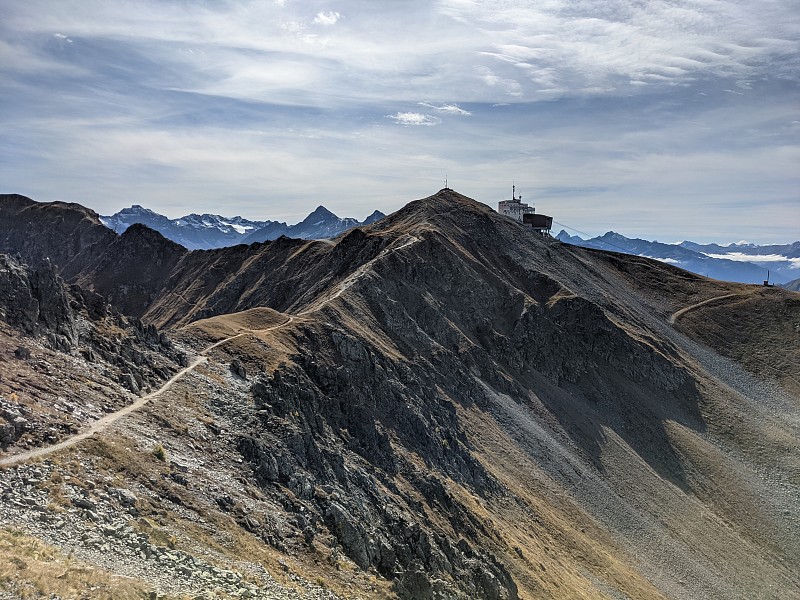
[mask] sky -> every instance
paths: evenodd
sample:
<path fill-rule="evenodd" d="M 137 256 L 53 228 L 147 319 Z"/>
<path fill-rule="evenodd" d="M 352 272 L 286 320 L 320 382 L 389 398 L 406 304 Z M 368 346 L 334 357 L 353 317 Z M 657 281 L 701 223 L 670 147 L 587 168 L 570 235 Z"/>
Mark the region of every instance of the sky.
<path fill-rule="evenodd" d="M 445 186 L 492 206 L 511 195 L 512 181 L 525 200 L 560 223 L 594 236 L 609 231 L 661 241 L 784 243 L 800 239 L 800 3 L 796 0 L 419 0 L 317 2 L 297 0 L 0 0 L 0 192 L 24 194 L 40 201 L 75 201 L 106 215 L 136 203 L 174 218 L 193 212 L 297 222 L 321 203 L 340 216 L 363 218 L 376 209 L 388 213 Z"/>

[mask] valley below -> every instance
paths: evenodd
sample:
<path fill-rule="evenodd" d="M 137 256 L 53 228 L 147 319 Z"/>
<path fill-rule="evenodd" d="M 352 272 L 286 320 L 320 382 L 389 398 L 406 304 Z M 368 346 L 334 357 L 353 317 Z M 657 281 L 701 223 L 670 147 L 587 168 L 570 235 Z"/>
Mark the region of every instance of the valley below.
<path fill-rule="evenodd" d="M 90 210 L 75 204 L 39 203 L 18 194 L 0 198 L 0 598 L 539 599 L 800 599 L 800 293 L 709 279 L 648 258 L 580 247 L 538 235 L 447 187 L 373 223 L 350 230 L 331 240 L 279 239 L 192 252 L 140 224 L 114 233 Z"/>

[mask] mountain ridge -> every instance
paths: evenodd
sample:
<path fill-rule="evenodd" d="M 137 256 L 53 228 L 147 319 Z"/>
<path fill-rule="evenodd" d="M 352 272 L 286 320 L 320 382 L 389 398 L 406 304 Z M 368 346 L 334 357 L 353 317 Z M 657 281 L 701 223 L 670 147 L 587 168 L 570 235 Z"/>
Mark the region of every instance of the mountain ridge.
<path fill-rule="evenodd" d="M 207 213 L 201 214 L 192 213 L 172 220 L 140 205 L 134 205 L 123 209 L 112 215 L 98 217 L 102 223 L 117 233 L 122 233 L 131 225 L 138 223 L 146 225 L 190 250 L 208 249 L 273 240 L 281 236 L 315 239 L 334 237 L 353 227 L 370 224 L 384 216 L 380 211 L 375 211 L 363 221 L 350 218 L 341 219 L 321 205 L 299 223 L 294 225 L 272 220 L 262 221 L 249 220 L 240 216 L 228 217 Z"/>
<path fill-rule="evenodd" d="M 755 284 L 761 283 L 768 278 L 775 283 L 785 283 L 795 278 L 800 260 L 800 242 L 780 245 L 730 244 L 726 246 L 715 244 L 699 244 L 685 240 L 677 244 L 668 244 L 636 238 L 629 238 L 612 231 L 590 239 L 584 239 L 576 235 L 570 235 L 563 229 L 556 235 L 557 239 L 569 244 L 654 258 L 715 279 Z"/>
<path fill-rule="evenodd" d="M 267 546 L 294 572 L 300 562 L 349 596 L 441 599 L 494 598 L 752 598 L 780 589 L 798 592 L 796 470 L 799 345 L 792 326 L 800 317 L 800 302 L 791 291 L 712 280 L 649 258 L 569 245 L 539 235 L 465 196 L 446 189 L 327 242 L 282 238 L 261 244 L 190 252 L 143 226 L 85 248 L 69 259 L 74 284 L 110 297 L 149 324 L 162 326 L 189 355 L 203 353 L 209 360 L 177 383 L 171 396 L 127 417 L 125 428 L 104 432 L 96 442 L 72 448 L 94 481 L 120 478 L 137 493 L 140 516 L 161 519 L 185 552 L 197 552 L 200 515 L 206 524 L 203 535 L 222 530 L 237 561 L 252 560 Z M 108 519 L 118 502 L 88 490 L 98 519 Z M 186 591 L 195 584 L 165 559 L 159 562 Z M 151 451 L 157 440 L 177 466 L 157 462 Z M 59 476 L 69 475 L 74 461 L 55 461 Z M 88 519 L 71 508 L 70 520 Z M 49 224 L 41 221 L 39 236 L 47 235 Z"/>

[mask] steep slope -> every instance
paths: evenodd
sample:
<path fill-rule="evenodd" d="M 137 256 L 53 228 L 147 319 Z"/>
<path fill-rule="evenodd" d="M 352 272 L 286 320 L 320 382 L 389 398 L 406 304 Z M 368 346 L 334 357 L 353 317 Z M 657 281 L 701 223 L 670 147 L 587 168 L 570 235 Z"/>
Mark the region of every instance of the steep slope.
<path fill-rule="evenodd" d="M 800 322 L 800 310 L 792 293 L 709 280 L 650 259 L 575 247 L 542 236 L 449 189 L 327 243 L 282 239 L 265 244 L 191 253 L 132 238 L 80 272 L 81 281 L 96 288 L 131 286 L 145 320 L 170 325 L 179 342 L 209 357 L 169 397 L 79 450 L 85 469 L 125 479 L 141 499 L 136 511 L 159 518 L 184 554 L 209 544 L 229 558 L 259 560 L 273 568 L 275 551 L 293 573 L 317 573 L 334 588 L 365 597 L 444 598 L 721 598 L 798 597 L 799 454 L 800 401 L 790 381 L 798 379 L 798 338 L 786 324 Z M 136 265 L 138 248 L 165 261 L 158 270 L 128 268 L 113 284 L 102 278 L 118 264 Z M 176 466 L 147 461 L 156 442 L 161 442 Z M 756 367 L 753 352 L 786 376 Z M 183 591 L 203 589 L 187 579 Z M 740 334 L 724 334 L 742 320 Z"/>

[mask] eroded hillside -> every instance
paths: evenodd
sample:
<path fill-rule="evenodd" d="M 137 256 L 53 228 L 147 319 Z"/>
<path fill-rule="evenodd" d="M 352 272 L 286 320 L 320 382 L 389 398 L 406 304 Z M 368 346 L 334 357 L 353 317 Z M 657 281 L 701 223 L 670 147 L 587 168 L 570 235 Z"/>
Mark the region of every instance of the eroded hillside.
<path fill-rule="evenodd" d="M 787 323 L 800 322 L 796 294 L 708 280 L 651 260 L 572 247 L 536 235 L 462 195 L 446 190 L 328 243 L 290 240 L 189 253 L 141 227 L 92 247 L 90 260 L 71 259 L 73 281 L 115 299 L 146 322 L 168 327 L 175 346 L 204 359 L 160 396 L 80 445 L 1 474 L 7 483 L 31 478 L 46 482 L 28 495 L 0 516 L 58 548 L 76 548 L 83 560 L 173 594 L 210 590 L 240 594 L 210 569 L 227 569 L 248 594 L 283 598 L 291 587 L 346 597 L 463 598 L 707 598 L 798 597 L 798 398 L 798 338 Z M 28 518 L 50 501 L 94 532 L 84 544 L 46 518 Z M 141 537 L 146 551 L 128 550 Z M 162 564 L 170 580 L 152 574 Z"/>

